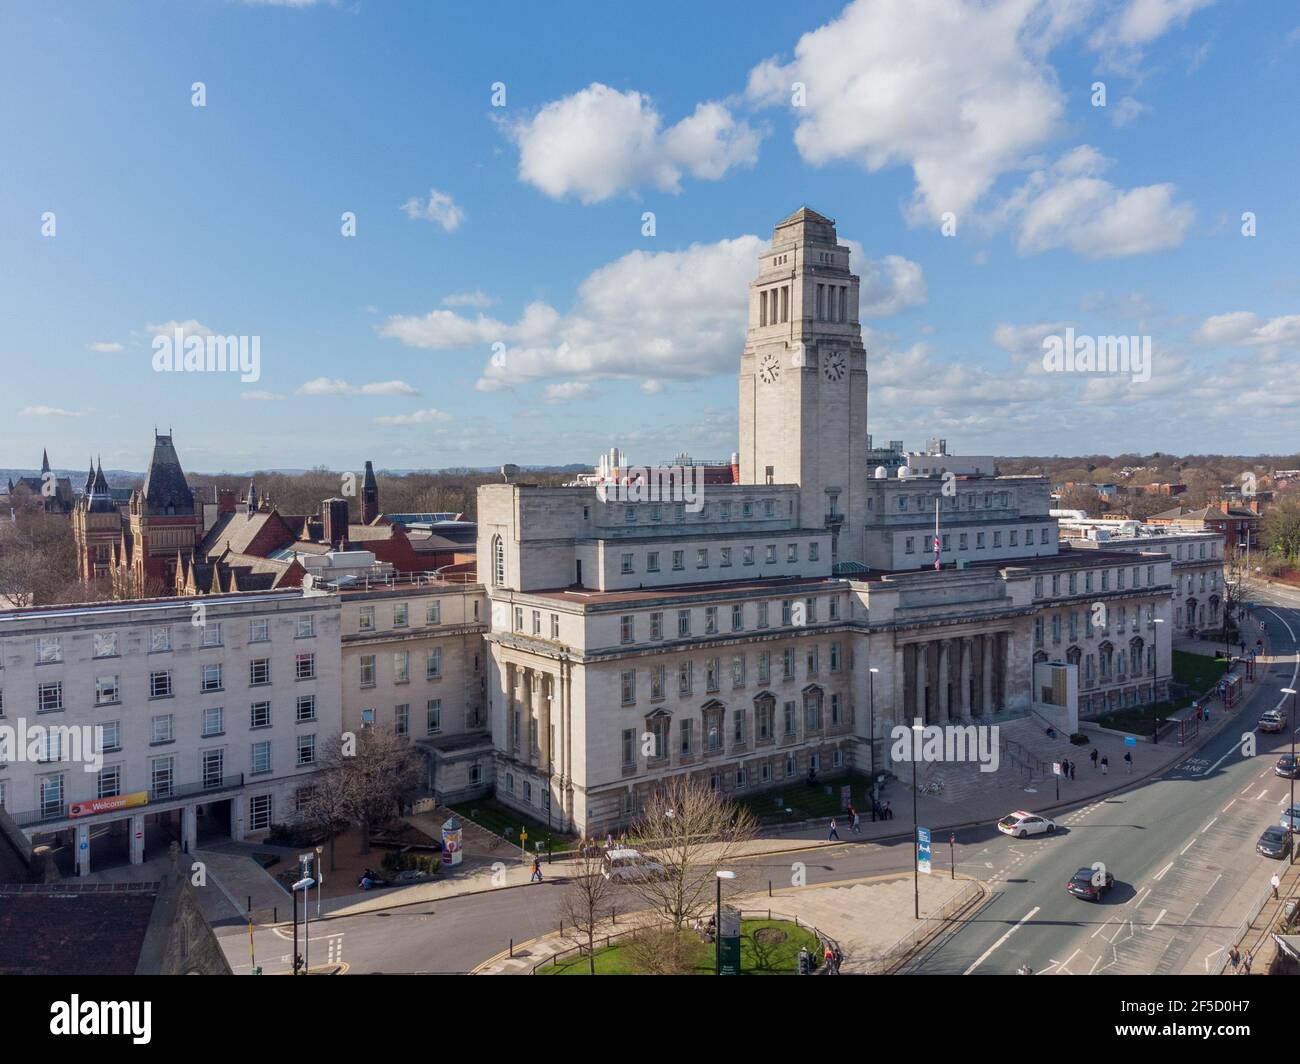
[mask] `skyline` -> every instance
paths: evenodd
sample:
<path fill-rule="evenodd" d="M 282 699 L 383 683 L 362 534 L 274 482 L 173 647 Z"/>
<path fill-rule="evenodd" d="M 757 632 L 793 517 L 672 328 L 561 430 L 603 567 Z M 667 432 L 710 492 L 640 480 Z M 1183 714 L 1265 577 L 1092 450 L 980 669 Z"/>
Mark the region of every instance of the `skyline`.
<path fill-rule="evenodd" d="M 1288 192 L 1297 149 L 1284 135 L 1300 46 L 1300 16 L 1228 2 L 911 4 L 861 0 L 747 17 L 742 4 L 715 5 L 733 34 L 691 36 L 692 9 L 674 4 L 653 21 L 620 10 L 592 25 L 577 6 L 556 14 L 506 4 L 517 32 L 503 38 L 468 12 L 315 4 L 191 3 L 106 14 L 91 6 L 7 13 L 6 120 L 14 163 L 0 178 L 6 385 L 0 404 L 0 465 L 27 468 L 43 446 L 61 469 L 94 452 L 113 468 L 142 469 L 153 423 L 175 425 L 188 469 L 207 471 L 351 466 L 371 455 L 384 467 L 418 469 L 587 462 L 614 443 L 642 463 L 681 452 L 716 458 L 736 450 L 736 372 L 744 339 L 745 293 L 773 224 L 803 203 L 836 219 L 863 282 L 862 314 L 871 383 L 867 433 L 913 446 L 943 435 L 957 454 L 1294 453 L 1284 414 L 1300 397 L 1300 273 L 1287 258 L 1300 218 Z M 1150 381 L 1041 371 L 1042 340 L 1072 329 L 1083 336 L 1148 338 Z M 260 339 L 259 379 L 154 371 L 154 336 L 186 332 Z M 796 81 L 807 87 L 803 107 L 786 98 Z M 456 47 L 429 57 L 426 44 L 451 39 Z"/>

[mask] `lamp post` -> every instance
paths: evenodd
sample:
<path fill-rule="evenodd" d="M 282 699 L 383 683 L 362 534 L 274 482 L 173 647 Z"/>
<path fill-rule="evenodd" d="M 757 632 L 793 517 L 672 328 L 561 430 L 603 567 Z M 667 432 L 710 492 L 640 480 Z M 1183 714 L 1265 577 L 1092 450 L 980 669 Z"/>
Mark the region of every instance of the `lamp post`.
<path fill-rule="evenodd" d="M 715 919 L 715 975 L 721 975 L 722 956 L 721 952 L 722 934 L 721 912 L 722 896 L 722 884 L 724 880 L 733 880 L 737 877 L 735 872 L 726 870 L 719 870 L 715 873 L 717 888 L 717 897 Z"/>
<path fill-rule="evenodd" d="M 321 890 L 324 878 L 323 873 L 323 846 L 315 846 L 316 859 L 315 864 L 316 880 L 317 902 L 317 911 L 318 921 L 321 917 Z"/>
<path fill-rule="evenodd" d="M 880 672 L 878 668 L 873 667 L 868 669 L 869 691 L 869 698 L 870 738 L 869 742 L 870 748 L 870 774 L 873 781 L 875 776 L 874 744 L 875 740 L 874 725 L 874 675 Z"/>
<path fill-rule="evenodd" d="M 917 764 L 923 726 L 919 718 L 916 718 L 912 728 L 912 746 L 911 753 L 913 769 L 912 775 L 913 835 L 914 895 L 914 916 L 919 922 L 919 830 Z"/>
<path fill-rule="evenodd" d="M 1157 703 L 1153 701 L 1153 732 L 1152 739 L 1153 745 L 1158 744 L 1158 725 L 1159 721 L 1155 714 L 1155 707 Z M 1159 629 L 1157 626 L 1154 638 L 1156 655 L 1156 669 L 1158 674 L 1159 642 Z M 1158 626 L 1164 623 L 1164 618 L 1154 617 L 1152 621 L 1153 625 Z"/>
<path fill-rule="evenodd" d="M 308 892 L 315 882 L 311 877 L 305 877 L 293 884 L 292 891 L 294 906 L 294 958 L 293 963 L 294 975 L 299 974 L 298 933 L 298 891 L 303 890 L 304 922 L 304 954 L 302 960 L 303 974 L 309 974 L 309 923 Z"/>
<path fill-rule="evenodd" d="M 1297 690 L 1289 688 L 1283 688 L 1282 693 L 1291 695 L 1291 710 L 1288 720 L 1290 731 L 1291 770 L 1289 774 L 1290 792 L 1288 812 L 1288 821 L 1290 825 L 1290 831 L 1289 838 L 1290 844 L 1289 864 L 1295 864 L 1295 845 L 1296 837 L 1295 824 L 1296 818 L 1294 789 L 1298 766 L 1295 759 L 1296 707 L 1296 700 Z"/>

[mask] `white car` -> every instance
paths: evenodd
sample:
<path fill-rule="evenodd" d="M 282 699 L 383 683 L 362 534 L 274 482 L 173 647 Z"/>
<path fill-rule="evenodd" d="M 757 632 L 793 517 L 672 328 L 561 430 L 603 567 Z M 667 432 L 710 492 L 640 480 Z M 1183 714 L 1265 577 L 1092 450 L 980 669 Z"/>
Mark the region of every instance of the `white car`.
<path fill-rule="evenodd" d="M 1017 811 L 1002 818 L 997 825 L 999 831 L 1016 838 L 1024 838 L 1030 835 L 1055 832 L 1056 824 L 1053 820 L 1025 811 Z"/>

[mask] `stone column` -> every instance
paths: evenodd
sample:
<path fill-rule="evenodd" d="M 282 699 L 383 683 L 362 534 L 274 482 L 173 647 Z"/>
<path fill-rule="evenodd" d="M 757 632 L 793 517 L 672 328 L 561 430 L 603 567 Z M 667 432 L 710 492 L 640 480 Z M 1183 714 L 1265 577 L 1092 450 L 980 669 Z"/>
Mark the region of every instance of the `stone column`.
<path fill-rule="evenodd" d="M 78 824 L 75 831 L 76 849 L 76 863 L 77 875 L 82 877 L 90 875 L 91 870 L 90 837 L 90 824 Z"/>
<path fill-rule="evenodd" d="M 505 734 L 505 745 L 511 756 L 517 756 L 517 740 L 513 728 L 516 703 L 516 694 L 518 679 L 516 665 L 509 661 L 506 665 Z"/>
<path fill-rule="evenodd" d="M 992 714 L 997 708 L 993 701 L 993 670 L 994 664 L 993 637 L 987 633 L 982 636 L 982 689 L 985 714 Z"/>
<path fill-rule="evenodd" d="M 972 650 L 970 637 L 963 637 L 959 642 L 959 663 L 958 667 L 959 679 L 958 700 L 959 714 L 964 717 L 970 717 L 973 713 L 973 707 L 971 703 Z"/>
<path fill-rule="evenodd" d="M 983 680 L 984 671 L 983 644 L 983 635 L 972 636 L 970 649 L 971 667 L 971 691 L 972 715 L 983 716 L 987 711 L 987 706 L 983 696 L 984 685 Z"/>
<path fill-rule="evenodd" d="M 197 848 L 197 805 L 184 806 L 181 812 L 182 824 L 182 852 L 189 854 L 194 852 Z"/>
<path fill-rule="evenodd" d="M 246 800 L 242 794 L 237 794 L 231 797 L 231 825 L 230 832 L 232 841 L 243 841 L 245 834 L 245 818 Z"/>
<path fill-rule="evenodd" d="M 538 726 L 539 764 L 547 781 L 546 785 L 549 789 L 549 780 L 552 768 L 551 747 L 551 704 L 554 692 L 554 678 L 549 674 L 541 672 L 538 676 Z"/>
<path fill-rule="evenodd" d="M 144 863 L 145 843 L 145 818 L 143 814 L 135 814 L 130 817 L 129 824 L 129 852 L 131 865 Z"/>
<path fill-rule="evenodd" d="M 1003 643 L 1002 666 L 1004 700 L 1009 707 L 1014 699 L 1019 701 L 1019 687 L 1014 667 L 1014 631 L 1009 631 L 1003 634 Z M 1032 704 L 1032 674 L 1028 679 L 1026 705 Z"/>
<path fill-rule="evenodd" d="M 939 645 L 939 689 L 937 709 L 940 721 L 948 721 L 952 715 L 950 701 L 951 667 L 951 640 L 942 640 Z"/>
<path fill-rule="evenodd" d="M 916 644 L 916 680 L 915 701 L 909 709 L 909 719 L 921 718 L 925 720 L 926 690 L 929 672 L 929 663 L 928 644 Z"/>
<path fill-rule="evenodd" d="M 942 642 L 936 640 L 927 644 L 927 671 L 929 682 L 929 696 L 924 706 L 925 710 L 924 719 L 926 724 L 942 721 L 942 714 L 940 710 L 940 689 L 942 681 L 941 658 Z"/>
<path fill-rule="evenodd" d="M 890 688 L 891 696 L 887 702 L 884 698 L 885 692 L 883 688 L 875 692 L 876 697 L 875 714 L 877 721 L 896 719 L 898 707 L 905 704 L 906 694 L 906 676 L 904 648 L 896 645 L 894 652 L 894 665 Z M 876 731 L 880 730 L 878 722 Z"/>
<path fill-rule="evenodd" d="M 910 718 L 912 710 L 915 704 L 915 692 L 917 676 L 917 657 L 915 644 L 907 644 L 902 648 L 903 670 L 903 688 L 901 702 L 892 707 L 892 716 L 896 723 L 906 723 Z"/>

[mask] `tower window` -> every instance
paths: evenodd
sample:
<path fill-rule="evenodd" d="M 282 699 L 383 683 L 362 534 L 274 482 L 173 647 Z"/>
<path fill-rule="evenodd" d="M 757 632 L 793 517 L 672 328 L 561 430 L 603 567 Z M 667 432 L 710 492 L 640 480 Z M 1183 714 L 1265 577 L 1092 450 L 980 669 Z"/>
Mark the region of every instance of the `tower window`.
<path fill-rule="evenodd" d="M 493 537 L 492 544 L 492 574 L 494 586 L 505 586 L 505 560 L 504 547 L 502 538 L 498 535 Z"/>

